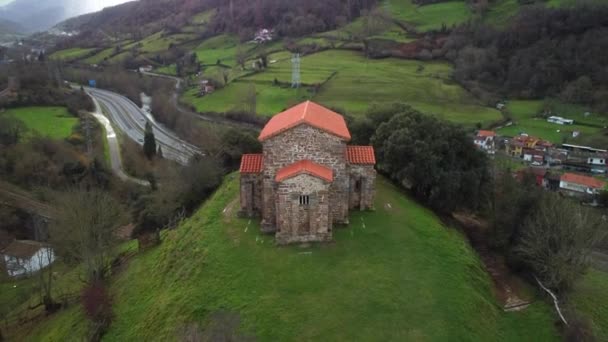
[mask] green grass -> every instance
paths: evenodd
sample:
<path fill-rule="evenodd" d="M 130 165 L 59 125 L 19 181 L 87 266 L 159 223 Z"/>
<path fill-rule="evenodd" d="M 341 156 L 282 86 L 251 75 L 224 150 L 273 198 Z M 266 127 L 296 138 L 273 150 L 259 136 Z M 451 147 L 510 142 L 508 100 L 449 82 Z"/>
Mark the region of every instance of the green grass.
<path fill-rule="evenodd" d="M 452 68 L 448 63 L 434 62 L 424 62 L 391 58 L 379 60 L 370 60 L 353 51 L 329 50 L 303 57 L 301 67 L 302 82 L 306 85 L 321 84 L 327 80 L 335 73 L 335 77 L 325 84 L 313 99 L 322 104 L 343 109 L 352 114 L 361 115 L 373 104 L 403 101 L 422 111 L 435 114 L 451 121 L 472 125 L 478 122 L 487 123 L 500 119 L 501 115 L 497 110 L 480 105 L 474 97 L 458 85 L 450 81 Z M 265 71 L 239 80 L 254 82 L 257 89 L 278 88 L 271 85 L 274 79 L 289 84 L 291 80 L 291 62 L 287 53 L 281 52 L 275 55 L 271 55 L 271 59 L 277 59 L 277 63 L 271 64 Z M 194 102 L 195 106 L 210 111 L 224 112 L 232 103 L 222 103 L 235 98 L 243 85 L 233 83 L 202 100 Z M 264 96 L 257 98 L 258 108 L 283 108 L 301 96 L 289 96 L 285 90 L 280 90 L 282 97 Z M 192 102 L 192 98 L 185 97 L 183 101 Z M 259 110 L 258 114 L 270 114 Z M 277 104 L 271 101 L 282 101 Z"/>
<path fill-rule="evenodd" d="M 76 60 L 85 56 L 95 50 L 94 48 L 73 48 L 57 51 L 50 55 L 49 58 L 53 60 L 63 60 L 67 61 Z"/>
<path fill-rule="evenodd" d="M 9 109 L 2 115 L 9 115 L 23 122 L 32 133 L 36 132 L 38 134 L 49 137 L 53 139 L 62 139 L 70 136 L 73 128 L 78 123 L 78 118 L 74 117 L 63 107 L 23 107 L 21 108 Z"/>
<path fill-rule="evenodd" d="M 286 87 L 274 86 L 270 84 L 262 83 L 255 83 L 244 81 L 237 81 L 232 83 L 225 89 L 217 91 L 213 94 L 207 95 L 203 97 L 198 97 L 198 88 L 191 89 L 184 94 L 181 100 L 194 105 L 198 112 L 219 112 L 223 113 L 233 111 L 239 111 L 244 104 L 244 99 L 251 85 L 255 86 L 257 100 L 257 114 L 265 116 L 270 116 L 282 111 L 288 107 L 304 101 L 309 98 L 309 94 L 306 89 L 294 89 Z"/>
<path fill-rule="evenodd" d="M 224 34 L 224 35 L 217 36 L 204 41 L 196 47 L 195 52 L 198 58 L 198 60 L 205 64 L 215 64 L 219 59 L 223 64 L 232 66 L 235 65 L 235 56 L 239 39 L 236 37 Z"/>
<path fill-rule="evenodd" d="M 114 298 L 114 320 L 104 339 L 110 341 L 137 340 L 180 340 L 179 331 L 186 324 L 204 324 L 212 313 L 224 310 L 240 315 L 242 331 L 262 341 L 320 340 L 335 341 L 409 340 L 422 341 L 458 340 L 467 341 L 558 341 L 549 305 L 537 302 L 523 312 L 504 313 L 491 294 L 490 281 L 476 256 L 460 233 L 444 226 L 430 211 L 421 207 L 383 180 L 378 181 L 377 212 L 353 213 L 350 226 L 336 229 L 335 243 L 308 247 L 276 247 L 269 236 L 260 235 L 257 221 L 235 218 L 239 185 L 237 176 L 232 174 L 210 201 L 177 229 L 166 233 L 161 246 L 135 257 L 111 285 Z M 33 330 L 30 339 L 37 340 L 80 339 L 83 317 L 70 309 Z"/>
<path fill-rule="evenodd" d="M 466 22 L 473 16 L 465 1 L 453 1 L 421 6 L 416 5 L 410 0 L 386 0 L 384 5 L 394 18 L 401 20 L 414 25 L 420 31 L 427 31 L 435 29 L 440 29 L 444 23 L 448 27 Z"/>
<path fill-rule="evenodd" d="M 127 59 L 131 53 L 130 51 L 126 51 L 112 57 L 107 60 L 107 62 L 111 64 L 120 63 Z"/>
<path fill-rule="evenodd" d="M 88 58 L 83 60 L 82 62 L 89 64 L 99 64 L 103 62 L 109 58 L 115 52 L 115 48 L 108 48 Z"/>
<path fill-rule="evenodd" d="M 134 44 L 141 44 L 140 51 L 144 53 L 151 53 L 163 51 L 168 50 L 172 44 L 177 45 L 193 39 L 197 36 L 191 33 L 183 33 L 166 36 L 165 37 L 162 31 L 149 36 L 142 40 Z"/>
<path fill-rule="evenodd" d="M 589 126 L 585 124 L 600 126 L 606 125 L 606 120 L 601 115 L 594 113 L 589 117 L 585 118 L 583 114 L 589 110 L 583 106 L 564 104 L 556 102 L 554 115 L 576 120 L 574 125 L 560 125 L 547 122 L 546 119 L 537 117 L 537 114 L 542 110 L 544 101 L 540 100 L 529 100 L 527 101 L 509 101 L 507 106 L 513 117 L 514 125 L 500 129 L 499 132 L 504 135 L 513 136 L 524 133 L 544 139 L 556 143 L 561 143 L 565 141 L 575 143 L 580 140 L 600 134 L 602 128 Z M 572 131 L 580 131 L 581 135 L 577 138 L 572 138 Z"/>
<path fill-rule="evenodd" d="M 169 65 L 157 68 L 154 71 L 157 73 L 175 76 L 177 75 L 177 71 L 176 66 L 175 64 L 170 64 L 172 65 Z"/>
<path fill-rule="evenodd" d="M 593 322 L 593 329 L 599 342 L 608 340 L 608 273 L 592 269 L 584 277 L 577 285 L 572 295 L 571 301 L 576 309 Z"/>

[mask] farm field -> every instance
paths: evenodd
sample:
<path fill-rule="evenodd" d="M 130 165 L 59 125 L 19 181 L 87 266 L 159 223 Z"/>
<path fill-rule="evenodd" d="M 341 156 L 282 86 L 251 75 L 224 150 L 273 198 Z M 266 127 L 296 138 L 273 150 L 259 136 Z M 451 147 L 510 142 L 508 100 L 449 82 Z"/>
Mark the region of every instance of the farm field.
<path fill-rule="evenodd" d="M 420 6 L 414 4 L 412 0 L 386 0 L 384 6 L 394 18 L 414 25 L 418 31 L 426 31 L 440 29 L 444 24 L 448 27 L 465 22 L 472 17 L 472 13 L 465 1 L 458 1 L 458 0 Z"/>
<path fill-rule="evenodd" d="M 239 43 L 237 38 L 229 35 L 224 34 L 224 35 L 217 36 L 204 41 L 196 47 L 194 51 L 196 54 L 199 61 L 204 64 L 214 64 L 218 61 L 225 65 L 233 66 L 236 64 L 235 57 L 237 46 Z M 245 48 L 248 45 L 244 45 Z"/>
<path fill-rule="evenodd" d="M 513 119 L 516 122 L 511 126 L 500 129 L 500 133 L 507 136 L 513 136 L 524 133 L 544 139 L 548 140 L 554 143 L 562 143 L 566 141 L 576 144 L 580 140 L 591 137 L 600 133 L 604 125 L 608 124 L 608 119 L 595 113 L 588 117 L 583 116 L 589 110 L 583 106 L 563 104 L 556 102 L 553 115 L 559 116 L 575 120 L 575 125 L 560 125 L 548 122 L 543 118 L 537 117 L 537 114 L 543 109 L 544 102 L 540 100 L 531 100 L 527 101 L 510 101 L 507 105 L 508 110 L 512 113 Z M 572 131 L 578 131 L 582 134 L 577 138 L 572 138 Z"/>
<path fill-rule="evenodd" d="M 63 107 L 21 107 L 23 108 L 8 109 L 5 113 L 0 115 L 9 115 L 23 122 L 27 127 L 30 132 L 27 132 L 30 136 L 35 133 L 55 139 L 62 139 L 70 136 L 73 128 L 78 122 L 78 118 L 73 116 Z"/>
<path fill-rule="evenodd" d="M 277 248 L 270 237 L 260 234 L 257 222 L 236 218 L 239 179 L 233 174 L 207 203 L 177 229 L 163 234 L 163 244 L 135 257 L 112 284 L 115 319 L 104 338 L 108 340 L 154 339 L 163 340 L 175 338 L 185 326 L 204 326 L 219 313 L 234 315 L 240 321 L 240 333 L 261 340 L 287 341 L 296 340 L 404 340 L 551 341 L 558 341 L 550 307 L 539 300 L 523 312 L 504 313 L 492 296 L 490 282 L 477 257 L 461 234 L 443 226 L 434 214 L 418 205 L 384 180 L 379 179 L 376 211 L 353 213 L 350 226 L 336 229 L 335 244 Z M 70 308 L 38 326 L 28 337 L 33 340 L 62 340 L 81 337 L 84 318 L 77 308 Z"/>
<path fill-rule="evenodd" d="M 98 64 L 104 61 L 110 57 L 114 52 L 116 48 L 108 48 L 90 57 L 83 60 L 81 61 L 88 64 Z"/>
<path fill-rule="evenodd" d="M 608 292 L 606 289 L 608 282 L 608 274 L 599 270 L 591 269 L 584 277 L 574 289 L 571 300 L 574 304 L 575 308 L 588 318 L 592 320 L 593 329 L 599 342 L 608 340 Z"/>
<path fill-rule="evenodd" d="M 224 112 L 230 109 L 223 101 L 235 98 L 244 81 L 254 83 L 258 92 L 258 114 L 271 115 L 277 112 L 268 112 L 264 109 L 285 108 L 301 99 L 309 98 L 324 105 L 341 109 L 356 116 L 362 116 L 372 104 L 400 101 L 405 102 L 426 113 L 435 114 L 443 118 L 468 125 L 479 123 L 485 124 L 501 119 L 500 111 L 479 104 L 474 97 L 458 85 L 450 82 L 451 65 L 440 62 L 424 62 L 391 58 L 379 60 L 368 60 L 354 51 L 328 50 L 303 57 L 301 65 L 301 77 L 304 85 L 322 85 L 316 94 L 293 96 L 294 90 L 287 90 L 273 84 L 275 79 L 281 84 L 291 84 L 291 62 L 287 55 L 282 53 L 270 56 L 271 60 L 277 58 L 277 62 L 271 65 L 263 72 L 241 78 L 236 82 L 230 83 L 227 87 L 196 101 L 187 95 L 181 99 L 195 105 L 199 111 L 209 111 Z M 276 96 L 277 92 L 283 95 Z"/>
<path fill-rule="evenodd" d="M 52 60 L 60 60 L 69 61 L 78 59 L 83 57 L 95 50 L 94 48 L 70 48 L 72 49 L 67 49 L 54 52 L 48 57 Z"/>

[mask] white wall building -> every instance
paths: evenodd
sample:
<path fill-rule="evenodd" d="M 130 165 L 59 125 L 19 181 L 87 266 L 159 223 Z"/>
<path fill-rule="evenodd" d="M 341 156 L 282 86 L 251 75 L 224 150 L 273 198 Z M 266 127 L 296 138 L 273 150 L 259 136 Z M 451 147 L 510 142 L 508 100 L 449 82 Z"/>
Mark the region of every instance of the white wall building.
<path fill-rule="evenodd" d="M 589 157 L 587 161 L 587 164 L 601 166 L 605 166 L 607 158 L 604 156 L 598 156 L 594 157 Z"/>
<path fill-rule="evenodd" d="M 561 117 L 557 116 L 550 116 L 547 120 L 548 122 L 563 125 L 570 125 L 574 124 L 574 120 Z"/>
<path fill-rule="evenodd" d="M 51 247 L 45 244 L 39 242 L 26 240 L 15 240 L 0 253 L 3 262 L 7 273 L 11 277 L 28 276 L 50 265 L 55 260 L 55 256 Z"/>

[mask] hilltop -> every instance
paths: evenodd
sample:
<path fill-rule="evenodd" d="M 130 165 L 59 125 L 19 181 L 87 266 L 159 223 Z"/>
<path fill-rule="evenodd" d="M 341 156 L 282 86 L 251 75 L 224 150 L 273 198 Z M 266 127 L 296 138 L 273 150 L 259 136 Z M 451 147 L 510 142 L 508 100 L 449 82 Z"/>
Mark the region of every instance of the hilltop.
<path fill-rule="evenodd" d="M 212 325 L 222 334 L 282 341 L 322 338 L 332 340 L 443 340 L 448 339 L 505 341 L 518 340 L 558 340 L 549 306 L 539 301 L 522 312 L 505 313 L 493 297 L 490 282 L 478 258 L 460 233 L 442 224 L 432 212 L 421 207 L 383 179 L 379 181 L 375 212 L 354 213 L 351 217 L 351 225 L 336 230 L 335 243 L 327 245 L 276 247 L 269 236 L 261 235 L 256 221 L 236 218 L 238 203 L 238 178 L 234 174 L 227 177 L 223 185 L 200 210 L 174 230 L 165 232 L 160 247 L 136 255 L 112 281 L 111 288 L 114 298 L 114 321 L 104 340 L 150 339 L 155 340 L 178 339 L 198 333 Z M 55 340 L 76 339 L 86 333 L 86 320 L 76 305 L 37 325 L 24 338 L 34 340 Z"/>

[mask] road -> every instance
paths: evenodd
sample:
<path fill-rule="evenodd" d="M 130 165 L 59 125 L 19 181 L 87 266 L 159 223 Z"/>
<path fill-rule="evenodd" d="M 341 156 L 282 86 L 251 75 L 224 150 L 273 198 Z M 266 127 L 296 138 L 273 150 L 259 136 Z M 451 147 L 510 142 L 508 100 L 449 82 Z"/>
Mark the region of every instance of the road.
<path fill-rule="evenodd" d="M 123 168 L 119 145 L 116 133 L 108 118 L 104 116 L 100 105 L 96 98 L 91 97 L 95 105 L 95 112 L 91 113 L 100 124 L 104 126 L 108 143 L 110 157 L 111 169 L 118 178 L 124 181 L 130 182 L 144 186 L 150 186 L 149 182 L 144 180 L 138 179 L 130 176 L 125 172 Z"/>
<path fill-rule="evenodd" d="M 174 133 L 155 121 L 153 117 L 144 111 L 131 101 L 123 96 L 109 91 L 86 87 L 85 90 L 89 95 L 97 101 L 99 106 L 104 108 L 116 128 L 125 133 L 127 137 L 141 145 L 144 143 L 144 136 L 146 121 L 151 123 L 156 140 L 157 145 L 161 146 L 165 158 L 173 160 L 183 165 L 187 164 L 192 156 L 203 153 L 195 146 L 181 139 Z"/>
<path fill-rule="evenodd" d="M 257 125 L 227 118 L 218 116 L 210 115 L 194 112 L 180 105 L 179 100 L 179 96 L 181 85 L 184 82 L 181 78 L 173 76 L 154 73 L 152 72 L 142 72 L 144 75 L 161 78 L 172 80 L 175 82 L 175 91 L 171 99 L 171 105 L 179 112 L 199 120 L 216 123 L 227 125 L 239 128 L 244 128 L 252 130 L 259 130 L 262 128 Z"/>

